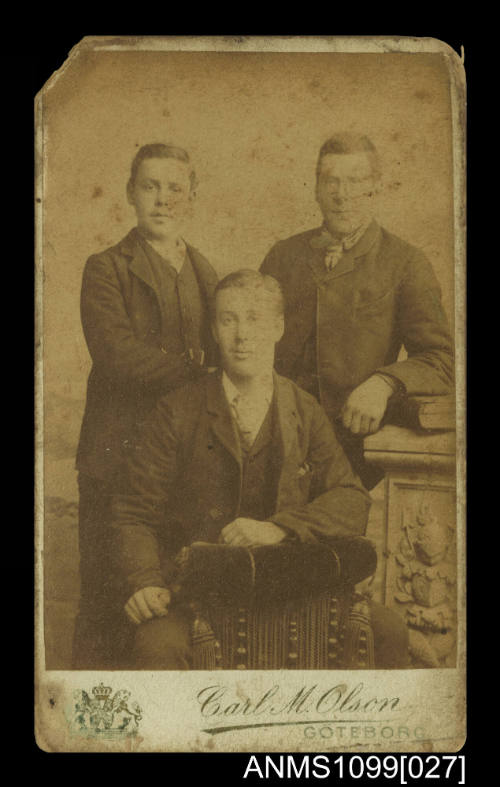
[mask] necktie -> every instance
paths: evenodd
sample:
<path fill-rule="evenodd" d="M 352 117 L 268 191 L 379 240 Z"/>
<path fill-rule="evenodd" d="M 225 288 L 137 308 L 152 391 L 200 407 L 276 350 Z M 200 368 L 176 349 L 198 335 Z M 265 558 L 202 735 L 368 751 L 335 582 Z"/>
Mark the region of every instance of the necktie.
<path fill-rule="evenodd" d="M 345 247 L 343 241 L 336 240 L 324 227 L 322 231 L 319 235 L 313 237 L 310 241 L 312 248 L 325 249 L 325 256 L 324 261 L 326 269 L 330 272 L 336 266 L 342 256 Z"/>
<path fill-rule="evenodd" d="M 368 224 L 365 222 L 351 234 L 343 237 L 341 241 L 333 237 L 326 227 L 322 228 L 320 233 L 313 236 L 310 240 L 311 247 L 317 249 L 325 249 L 325 266 L 328 271 L 333 270 L 340 260 L 344 252 L 352 248 L 360 239 L 366 231 Z"/>
<path fill-rule="evenodd" d="M 325 265 L 328 271 L 332 271 L 339 261 L 344 251 L 344 247 L 342 243 L 338 245 L 332 245 L 327 247 L 325 257 Z"/>
<path fill-rule="evenodd" d="M 250 450 L 254 441 L 254 437 L 252 427 L 252 409 L 249 402 L 245 398 L 240 395 L 234 397 L 232 404 L 232 408 L 244 450 Z"/>

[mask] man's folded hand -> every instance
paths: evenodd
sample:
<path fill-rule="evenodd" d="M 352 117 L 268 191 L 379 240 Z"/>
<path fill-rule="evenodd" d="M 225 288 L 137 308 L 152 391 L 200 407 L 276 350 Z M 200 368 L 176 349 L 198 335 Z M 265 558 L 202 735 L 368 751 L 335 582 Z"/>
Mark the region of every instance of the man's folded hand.
<path fill-rule="evenodd" d="M 353 390 L 347 399 L 341 413 L 341 417 L 344 427 L 353 433 L 362 435 L 371 434 L 378 430 L 387 408 L 388 401 L 394 392 L 394 388 L 385 376 L 376 374 L 372 376 Z"/>
<path fill-rule="evenodd" d="M 128 601 L 124 608 L 129 620 L 134 624 L 138 625 L 155 617 L 162 617 L 168 614 L 168 606 L 171 599 L 171 595 L 169 590 L 163 587 L 145 587 L 136 592 Z"/>

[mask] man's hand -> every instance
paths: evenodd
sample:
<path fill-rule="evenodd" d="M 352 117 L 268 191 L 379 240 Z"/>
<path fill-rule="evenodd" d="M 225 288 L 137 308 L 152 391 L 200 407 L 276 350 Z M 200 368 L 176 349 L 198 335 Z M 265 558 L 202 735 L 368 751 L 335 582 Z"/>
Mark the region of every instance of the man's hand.
<path fill-rule="evenodd" d="M 346 401 L 341 412 L 341 418 L 344 426 L 353 433 L 362 435 L 371 434 L 378 430 L 382 419 L 386 411 L 388 400 L 395 391 L 390 383 L 381 376 L 374 375 L 353 390 Z"/>
<path fill-rule="evenodd" d="M 147 621 L 155 617 L 161 617 L 167 615 L 171 596 L 170 591 L 163 587 L 145 587 L 136 592 L 127 602 L 124 609 L 130 621 L 137 625 Z"/>
<path fill-rule="evenodd" d="M 243 546 L 248 547 L 264 545 L 270 545 L 278 543 L 284 539 L 286 534 L 284 530 L 272 522 L 261 521 L 245 518 L 237 518 L 226 526 L 221 532 L 221 540 L 226 543 L 232 546 Z"/>

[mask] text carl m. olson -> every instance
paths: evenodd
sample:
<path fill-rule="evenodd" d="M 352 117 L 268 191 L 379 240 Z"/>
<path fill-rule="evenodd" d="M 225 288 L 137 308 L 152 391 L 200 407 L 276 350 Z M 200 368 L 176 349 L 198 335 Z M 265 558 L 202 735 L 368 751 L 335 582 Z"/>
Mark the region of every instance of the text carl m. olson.
<path fill-rule="evenodd" d="M 334 712 L 380 712 L 386 709 L 392 710 L 400 703 L 400 697 L 375 697 L 365 689 L 361 682 L 352 687 L 345 683 L 326 688 L 315 685 L 302 687 L 294 693 L 289 694 L 277 683 L 254 699 L 249 697 L 234 699 L 229 686 L 221 684 L 206 686 L 198 692 L 197 697 L 202 717 L 231 716 L 256 716 L 267 714 L 274 716 L 293 713 L 300 714 L 312 711 L 319 714 L 328 714 Z"/>

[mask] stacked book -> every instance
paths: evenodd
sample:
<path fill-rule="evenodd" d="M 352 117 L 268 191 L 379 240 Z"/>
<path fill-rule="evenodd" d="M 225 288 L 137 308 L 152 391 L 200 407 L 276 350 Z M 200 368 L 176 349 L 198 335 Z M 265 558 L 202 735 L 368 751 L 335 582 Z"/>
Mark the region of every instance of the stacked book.
<path fill-rule="evenodd" d="M 432 431 L 437 430 L 455 430 L 455 398 L 451 395 L 443 395 L 441 396 L 427 396 L 395 397 L 391 402 L 387 412 L 385 422 L 418 430 Z"/>

